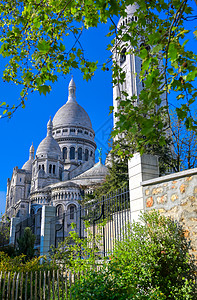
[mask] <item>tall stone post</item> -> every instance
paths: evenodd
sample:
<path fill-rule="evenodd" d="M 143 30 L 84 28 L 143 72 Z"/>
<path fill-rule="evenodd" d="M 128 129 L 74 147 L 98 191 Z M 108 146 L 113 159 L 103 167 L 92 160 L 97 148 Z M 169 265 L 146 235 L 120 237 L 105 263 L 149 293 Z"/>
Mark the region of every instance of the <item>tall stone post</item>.
<path fill-rule="evenodd" d="M 139 221 L 139 217 L 140 213 L 145 211 L 141 182 L 158 177 L 159 177 L 159 171 L 158 158 L 159 157 L 148 154 L 143 154 L 142 156 L 138 153 L 136 153 L 128 162 L 129 185 L 130 195 L 130 204 L 131 222 L 134 221 Z"/>
<path fill-rule="evenodd" d="M 50 236 L 51 230 L 52 232 L 54 228 L 52 228 L 54 224 L 49 222 L 51 221 L 51 219 L 55 217 L 56 213 L 56 208 L 52 206 L 43 206 L 42 209 L 42 216 L 41 227 L 41 231 L 40 250 L 40 255 L 47 255 L 51 245 Z"/>
<path fill-rule="evenodd" d="M 10 235 L 9 244 L 11 245 L 15 245 L 16 231 L 16 226 L 19 222 L 20 223 L 21 220 L 20 217 L 13 217 L 12 219 L 11 217 L 10 230 Z"/>

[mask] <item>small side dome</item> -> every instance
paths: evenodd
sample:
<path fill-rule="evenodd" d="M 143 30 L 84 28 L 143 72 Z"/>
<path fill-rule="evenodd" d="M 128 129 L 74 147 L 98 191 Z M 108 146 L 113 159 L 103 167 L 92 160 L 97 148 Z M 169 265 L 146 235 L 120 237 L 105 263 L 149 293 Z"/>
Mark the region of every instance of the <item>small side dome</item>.
<path fill-rule="evenodd" d="M 34 149 L 33 142 L 32 144 L 29 151 L 29 160 L 23 165 L 22 169 L 28 172 L 32 172 L 32 165 L 34 158 Z"/>
<path fill-rule="evenodd" d="M 93 178 L 105 179 L 105 178 L 108 173 L 108 168 L 104 165 L 102 164 L 101 159 L 98 160 L 100 161 L 93 166 L 93 167 L 76 177 L 74 178 L 77 179 L 95 179 Z"/>
<path fill-rule="evenodd" d="M 22 169 L 28 172 L 31 172 L 32 170 L 32 164 L 33 160 L 29 160 L 23 165 Z"/>
<path fill-rule="evenodd" d="M 59 155 L 60 157 L 61 155 L 61 150 L 58 143 L 57 142 L 52 136 L 53 122 L 52 124 L 51 117 L 47 125 L 47 134 L 46 138 L 42 140 L 42 141 L 39 145 L 36 152 L 36 156 L 47 155 L 52 158 L 53 158 L 57 159 Z"/>

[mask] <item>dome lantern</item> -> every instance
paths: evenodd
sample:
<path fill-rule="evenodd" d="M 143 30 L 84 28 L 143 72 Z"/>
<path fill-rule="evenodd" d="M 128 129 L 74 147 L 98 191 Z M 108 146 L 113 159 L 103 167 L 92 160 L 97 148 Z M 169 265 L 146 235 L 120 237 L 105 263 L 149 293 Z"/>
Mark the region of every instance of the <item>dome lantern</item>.
<path fill-rule="evenodd" d="M 29 159 L 32 159 L 33 161 L 34 157 L 34 150 L 33 141 L 29 151 Z"/>
<path fill-rule="evenodd" d="M 73 79 L 73 75 L 69 84 L 68 90 L 69 90 L 68 102 L 75 101 L 76 103 L 76 87 L 75 83 Z"/>
<path fill-rule="evenodd" d="M 50 118 L 47 124 L 47 136 L 52 136 L 53 124 L 51 119 L 51 115 Z"/>

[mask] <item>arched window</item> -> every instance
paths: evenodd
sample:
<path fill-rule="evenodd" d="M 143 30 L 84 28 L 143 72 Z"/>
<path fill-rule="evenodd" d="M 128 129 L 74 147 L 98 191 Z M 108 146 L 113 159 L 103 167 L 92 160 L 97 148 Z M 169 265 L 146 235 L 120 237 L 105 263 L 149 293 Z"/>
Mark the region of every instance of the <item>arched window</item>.
<path fill-rule="evenodd" d="M 62 205 L 58 205 L 56 208 L 56 214 L 57 216 L 61 216 L 63 213 L 63 206 Z"/>
<path fill-rule="evenodd" d="M 87 148 L 85 151 L 85 161 L 88 161 L 89 156 L 89 152 Z"/>
<path fill-rule="evenodd" d="M 62 168 L 59 168 L 59 177 L 61 181 L 62 179 Z"/>
<path fill-rule="evenodd" d="M 73 220 L 74 218 L 75 207 L 76 206 L 72 205 L 70 207 L 70 219 Z"/>
<path fill-rule="evenodd" d="M 42 214 L 42 210 L 40 207 L 37 212 L 38 219 L 39 223 L 39 227 L 41 224 Z"/>
<path fill-rule="evenodd" d="M 44 171 L 45 167 L 44 169 L 44 164 L 42 164 L 42 168 Z"/>
<path fill-rule="evenodd" d="M 52 173 L 52 165 L 50 163 L 49 168 L 49 173 Z"/>
<path fill-rule="evenodd" d="M 126 53 L 125 55 L 126 51 L 126 48 L 123 48 L 120 55 L 120 64 L 124 63 L 126 60 Z"/>
<path fill-rule="evenodd" d="M 82 148 L 80 148 L 82 147 L 78 148 L 78 160 L 82 160 Z"/>
<path fill-rule="evenodd" d="M 70 149 L 70 159 L 72 159 L 70 160 L 75 159 L 75 149 L 76 148 L 72 147 Z"/>
<path fill-rule="evenodd" d="M 65 146 L 63 149 L 63 158 L 64 160 L 67 159 L 67 148 Z"/>
<path fill-rule="evenodd" d="M 53 165 L 53 174 L 55 174 L 55 165 Z"/>

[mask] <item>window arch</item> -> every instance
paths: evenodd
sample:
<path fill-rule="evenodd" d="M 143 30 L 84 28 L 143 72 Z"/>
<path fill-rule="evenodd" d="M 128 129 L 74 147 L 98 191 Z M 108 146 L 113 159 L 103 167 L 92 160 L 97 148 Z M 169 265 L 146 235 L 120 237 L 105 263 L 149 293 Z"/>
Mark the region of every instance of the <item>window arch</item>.
<path fill-rule="evenodd" d="M 126 51 L 126 48 L 123 48 L 120 55 L 120 64 L 124 63 L 126 60 L 126 53 L 125 55 Z"/>
<path fill-rule="evenodd" d="M 56 209 L 56 214 L 57 216 L 61 216 L 63 213 L 63 204 L 62 206 L 61 204 L 57 206 Z"/>
<path fill-rule="evenodd" d="M 63 150 L 63 158 L 64 160 L 67 159 L 67 147 L 64 147 Z"/>
<path fill-rule="evenodd" d="M 76 148 L 72 147 L 70 149 L 70 159 L 72 159 L 70 160 L 75 159 L 75 149 Z"/>
<path fill-rule="evenodd" d="M 82 148 L 80 148 L 82 147 L 78 148 L 78 160 L 82 160 Z"/>
<path fill-rule="evenodd" d="M 87 148 L 85 151 L 85 161 L 88 161 L 89 156 L 89 152 Z"/>
<path fill-rule="evenodd" d="M 39 223 L 39 225 L 41 225 L 42 213 L 42 208 L 39 208 L 37 212 L 38 219 Z"/>
<path fill-rule="evenodd" d="M 75 205 L 71 205 L 69 209 L 70 216 L 70 220 L 73 220 L 74 218 L 75 209 Z"/>
<path fill-rule="evenodd" d="M 50 163 L 49 168 L 49 173 L 52 173 L 52 165 Z"/>

